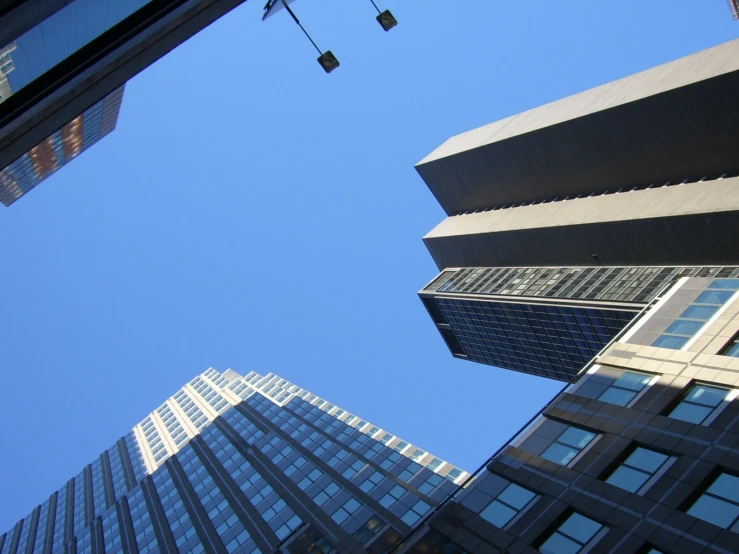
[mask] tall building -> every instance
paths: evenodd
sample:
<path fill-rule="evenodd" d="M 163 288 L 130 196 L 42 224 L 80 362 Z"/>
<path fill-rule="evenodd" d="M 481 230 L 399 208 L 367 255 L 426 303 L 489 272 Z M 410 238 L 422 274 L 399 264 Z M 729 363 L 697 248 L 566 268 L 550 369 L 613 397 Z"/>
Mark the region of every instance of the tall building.
<path fill-rule="evenodd" d="M 141 554 L 163 552 L 222 554 L 227 553 L 387 553 L 419 520 L 448 497 L 469 474 L 277 376 L 249 373 L 245 378 L 230 370 L 220 373 L 211 368 L 186 385 L 7 532 L 0 536 L 0 554 Z"/>
<path fill-rule="evenodd" d="M 739 236 L 739 148 L 739 104 L 729 99 L 739 95 L 739 39 L 452 137 L 418 164 L 417 170 L 448 216 L 423 239 L 441 273 L 418 293 L 454 357 L 568 381 L 677 275 L 734 275 L 739 259 L 734 237 Z"/>
<path fill-rule="evenodd" d="M 732 14 L 732 15 L 735 20 L 739 20 L 739 0 L 728 0 Z"/>
<path fill-rule="evenodd" d="M 513 116 L 451 138 L 424 159 L 415 167 L 448 216 L 423 239 L 439 269 L 473 267 L 715 265 L 739 265 L 739 253 L 732 240 L 739 232 L 739 125 L 739 39 Z"/>
<path fill-rule="evenodd" d="M 245 0 L 0 0 L 0 169 L 23 163 L 22 159 L 80 116 L 119 91 L 128 80 L 205 27 Z"/>
<path fill-rule="evenodd" d="M 601 355 L 589 362 L 577 380 L 564 388 L 539 414 L 480 468 L 462 490 L 429 514 L 405 540 L 396 554 L 589 553 L 631 554 L 636 553 L 736 553 L 739 547 L 739 302 L 739 279 L 681 276 L 622 331 Z"/>
<path fill-rule="evenodd" d="M 513 267 L 446 269 L 418 294 L 453 356 L 462 359 L 569 382 L 576 377 L 580 370 L 674 280 L 684 276 L 739 277 L 739 267 Z"/>
<path fill-rule="evenodd" d="M 10 205 L 56 171 L 115 129 L 125 87 L 121 86 L 35 146 L 22 156 L 0 171 L 0 201 L 6 206 Z"/>

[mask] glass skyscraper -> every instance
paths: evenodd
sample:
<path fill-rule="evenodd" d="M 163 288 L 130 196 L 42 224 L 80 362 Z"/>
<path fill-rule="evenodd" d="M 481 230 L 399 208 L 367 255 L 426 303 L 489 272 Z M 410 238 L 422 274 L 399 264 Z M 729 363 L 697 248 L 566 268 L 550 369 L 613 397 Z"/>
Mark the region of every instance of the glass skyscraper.
<path fill-rule="evenodd" d="M 569 382 L 576 377 L 583 367 L 655 298 L 676 279 L 688 276 L 738 277 L 738 267 L 537 267 L 469 268 L 445 270 L 418 293 L 452 354 L 457 358 Z"/>
<path fill-rule="evenodd" d="M 123 85 L 83 112 L 19 158 L 0 171 L 0 202 L 8 206 L 115 129 L 124 91 Z"/>
<path fill-rule="evenodd" d="M 39 181 L 38 172 L 45 174 L 69 159 L 53 152 L 59 139 L 57 135 L 80 118 L 95 119 L 95 110 L 105 109 L 106 101 L 117 94 L 128 80 L 205 27 L 243 2 L 239 0 L 16 0 L 4 3 L 0 11 L 0 169 L 12 174 L 18 171 L 23 174 L 3 183 L 3 202 L 7 205 Z M 35 152 L 35 177 L 22 167 Z"/>
<path fill-rule="evenodd" d="M 230 370 L 220 373 L 211 368 L 188 383 L 6 533 L 0 536 L 0 554 L 90 554 L 170 552 L 191 553 L 271 553 L 388 552 L 430 511 L 456 490 L 469 474 L 277 376 L 251 373 L 243 377 Z"/>

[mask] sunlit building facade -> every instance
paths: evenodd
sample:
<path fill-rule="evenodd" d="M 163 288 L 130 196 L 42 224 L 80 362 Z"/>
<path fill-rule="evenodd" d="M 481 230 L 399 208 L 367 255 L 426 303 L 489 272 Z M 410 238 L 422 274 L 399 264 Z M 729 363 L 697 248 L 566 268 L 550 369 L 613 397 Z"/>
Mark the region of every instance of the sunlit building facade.
<path fill-rule="evenodd" d="M 220 373 L 211 368 L 185 386 L 0 538 L 0 554 L 91 554 L 169 552 L 192 553 L 272 553 L 387 552 L 430 511 L 457 489 L 469 474 L 277 376 L 251 373 L 243 377 L 230 370 Z"/>
<path fill-rule="evenodd" d="M 115 129 L 120 110 L 124 89 L 123 85 L 73 119 L 43 141 L 32 148 L 25 154 L 0 171 L 0 201 L 6 206 L 10 205 L 69 162 Z"/>
<path fill-rule="evenodd" d="M 397 554 L 485 554 L 506 552 L 558 554 L 597 553 L 625 554 L 642 553 L 686 554 L 692 552 L 727 554 L 736 552 L 739 541 L 739 307 L 739 278 L 679 277 L 609 344 L 605 351 L 586 365 L 579 377 L 548 403 L 545 409 L 485 463 L 460 493 L 450 498 L 409 536 Z"/>

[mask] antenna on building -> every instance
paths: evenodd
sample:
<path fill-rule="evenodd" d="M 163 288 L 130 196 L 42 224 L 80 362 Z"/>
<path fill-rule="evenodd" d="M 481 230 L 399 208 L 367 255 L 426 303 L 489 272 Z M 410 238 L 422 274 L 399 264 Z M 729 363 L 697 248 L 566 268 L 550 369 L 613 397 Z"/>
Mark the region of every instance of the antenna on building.
<path fill-rule="evenodd" d="M 397 21 L 389 10 L 381 11 L 377 6 L 373 0 L 370 1 L 379 14 L 376 19 L 383 29 L 384 31 L 388 31 L 397 25 Z"/>
<path fill-rule="evenodd" d="M 317 60 L 326 73 L 329 73 L 335 69 L 340 65 L 338 60 L 330 50 L 322 52 L 310 35 L 302 25 L 297 17 L 287 3 L 291 0 L 270 0 L 265 7 L 265 14 L 262 19 L 265 19 L 273 9 L 275 5 L 279 1 L 287 11 L 309 40 L 313 46 L 319 53 Z"/>

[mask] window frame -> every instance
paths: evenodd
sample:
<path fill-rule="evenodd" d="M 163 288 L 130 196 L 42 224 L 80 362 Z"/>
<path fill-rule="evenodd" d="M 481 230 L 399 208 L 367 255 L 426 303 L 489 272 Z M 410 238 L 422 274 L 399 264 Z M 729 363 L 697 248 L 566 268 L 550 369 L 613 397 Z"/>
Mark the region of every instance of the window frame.
<path fill-rule="evenodd" d="M 706 383 L 698 381 L 693 381 L 683 392 L 675 403 L 671 404 L 666 411 L 665 416 L 675 420 L 697 425 L 707 426 L 714 422 L 716 419 L 739 394 L 739 390 L 729 386 L 716 385 L 715 383 Z M 700 422 L 691 421 L 679 418 L 672 415 L 681 405 L 686 404 L 710 408 L 712 407 L 707 404 L 703 404 L 687 399 L 691 392 L 698 387 L 704 387 L 710 389 L 726 390 L 726 394 L 720 402 L 710 410 Z"/>
<path fill-rule="evenodd" d="M 537 543 L 537 548 L 542 552 L 547 552 L 542 549 L 549 540 L 557 534 L 564 537 L 567 540 L 581 546 L 576 554 L 589 551 L 605 534 L 609 529 L 607 526 L 576 511 L 568 511 L 555 527 L 551 528 Z M 582 542 L 573 536 L 561 531 L 562 527 L 570 521 L 575 515 L 597 524 L 600 526 L 598 530 L 594 532 L 586 542 Z"/>
<path fill-rule="evenodd" d="M 626 456 L 619 458 L 619 462 L 610 466 L 601 479 L 608 484 L 629 492 L 640 496 L 644 494 L 663 476 L 676 460 L 676 456 L 647 447 L 640 444 L 636 444 L 626 450 Z M 608 481 L 618 470 L 624 467 L 631 470 L 648 475 L 647 479 L 634 491 L 630 490 Z M 627 461 L 640 449 L 665 456 L 667 456 L 655 471 L 651 473 L 635 465 L 627 465 Z"/>
<path fill-rule="evenodd" d="M 732 472 L 720 470 L 715 473 L 712 479 L 701 489 L 701 493 L 691 501 L 689 505 L 683 511 L 690 516 L 710 524 L 734 533 L 739 532 L 739 501 L 731 499 L 727 497 L 721 496 L 709 490 L 717 484 L 720 478 L 725 475 L 737 480 L 739 483 L 739 476 Z M 706 496 L 723 503 L 735 506 L 737 509 L 737 514 L 729 525 L 725 527 L 714 522 L 703 518 L 689 512 Z"/>

